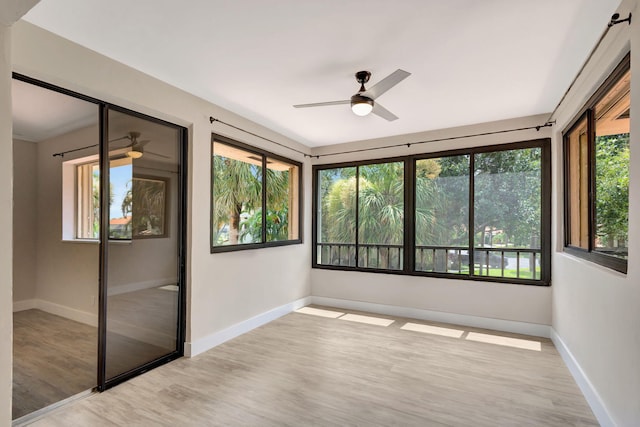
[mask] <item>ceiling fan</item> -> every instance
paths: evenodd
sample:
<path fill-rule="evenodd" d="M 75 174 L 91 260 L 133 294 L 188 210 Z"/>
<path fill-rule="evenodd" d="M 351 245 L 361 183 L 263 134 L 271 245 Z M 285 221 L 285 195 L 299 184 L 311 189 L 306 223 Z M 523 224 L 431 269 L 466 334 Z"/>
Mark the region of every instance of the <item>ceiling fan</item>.
<path fill-rule="evenodd" d="M 294 105 L 295 108 L 301 108 L 350 104 L 353 112 L 359 116 L 366 116 L 371 112 L 389 121 L 393 121 L 399 118 L 374 100 L 383 94 L 406 78 L 412 74 L 400 68 L 368 89 L 363 85 L 368 82 L 371 76 L 370 71 L 360 71 L 355 74 L 356 80 L 361 86 L 359 91 L 348 100 L 333 101 L 316 103 Z"/>
<path fill-rule="evenodd" d="M 140 132 L 135 131 L 131 131 L 127 133 L 129 134 L 117 139 L 128 139 L 131 143 L 122 148 L 127 148 L 129 149 L 125 152 L 126 156 L 135 159 L 141 158 L 145 154 L 149 154 L 160 157 L 168 159 L 171 157 L 150 151 L 144 151 L 143 147 L 151 141 L 149 140 L 137 140 L 141 136 Z"/>

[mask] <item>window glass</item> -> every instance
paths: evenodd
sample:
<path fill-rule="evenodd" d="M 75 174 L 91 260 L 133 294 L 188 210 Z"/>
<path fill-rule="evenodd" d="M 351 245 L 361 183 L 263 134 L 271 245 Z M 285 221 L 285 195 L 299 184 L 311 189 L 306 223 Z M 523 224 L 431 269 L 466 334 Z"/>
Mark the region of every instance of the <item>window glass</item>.
<path fill-rule="evenodd" d="M 235 245 L 262 242 L 262 158 L 254 153 L 215 141 L 213 145 L 213 217 L 212 221 L 213 235 L 213 246 Z"/>
<path fill-rule="evenodd" d="M 355 256 L 356 230 L 356 210 L 357 206 L 356 191 L 356 167 L 344 167 L 346 168 L 328 169 L 320 170 L 318 175 L 317 198 L 317 263 L 327 265 L 356 266 Z"/>
<path fill-rule="evenodd" d="M 236 142 L 214 135 L 212 145 L 212 194 L 211 251 L 215 252 L 291 244 L 300 242 L 300 191 L 301 165 L 294 161 Z"/>
<path fill-rule="evenodd" d="M 266 237 L 267 241 L 282 241 L 298 239 L 298 226 L 297 221 L 299 217 L 298 206 L 298 189 L 299 171 L 297 166 L 286 162 L 271 158 L 267 158 L 267 172 L 266 181 L 267 196 L 266 205 L 267 209 L 266 218 Z"/>
<path fill-rule="evenodd" d="M 541 238 L 541 212 L 542 190 L 541 148 L 530 148 L 528 149 L 508 150 L 476 154 L 474 160 L 474 214 L 473 229 L 474 237 L 473 264 L 474 274 L 479 275 L 528 279 L 540 279 Z"/>
<path fill-rule="evenodd" d="M 593 244 L 594 250 L 611 256 L 626 259 L 628 254 L 628 245 L 627 240 L 628 232 L 629 174 L 630 112 L 630 71 L 627 71 L 599 101 L 594 107 L 595 123 L 595 143 L 594 147 L 595 161 L 595 200 L 594 239 Z"/>
<path fill-rule="evenodd" d="M 469 214 L 469 155 L 461 155 L 417 160 L 415 168 L 415 239 L 416 243 L 415 266 L 416 271 L 443 272 L 469 274 L 468 255 L 469 236 L 468 232 Z"/>
<path fill-rule="evenodd" d="M 369 268 L 399 270 L 403 269 L 404 215 L 404 162 L 392 162 L 359 166 L 358 196 L 358 266 Z"/>
<path fill-rule="evenodd" d="M 550 139 L 544 139 L 491 147 L 479 147 L 442 153 L 366 163 L 319 166 L 315 166 L 316 228 L 313 267 L 328 266 L 335 269 L 377 270 L 444 277 L 461 277 L 513 283 L 548 284 L 550 280 L 550 250 L 549 243 L 550 189 L 542 190 L 550 181 Z M 405 164 L 412 169 L 412 179 L 405 180 Z"/>
<path fill-rule="evenodd" d="M 77 231 L 76 238 L 81 239 L 99 239 L 100 221 L 99 182 L 99 166 L 97 162 L 79 165 L 76 167 L 76 178 L 77 186 L 76 190 L 77 212 Z"/>
<path fill-rule="evenodd" d="M 131 222 L 132 218 L 132 165 L 131 158 L 121 158 L 110 161 L 110 200 L 109 223 L 109 238 L 117 240 L 130 240 L 132 236 Z M 76 200 L 77 206 L 76 239 L 99 239 L 100 221 L 100 193 L 99 189 L 100 173 L 98 162 L 93 162 L 81 164 L 76 167 Z"/>

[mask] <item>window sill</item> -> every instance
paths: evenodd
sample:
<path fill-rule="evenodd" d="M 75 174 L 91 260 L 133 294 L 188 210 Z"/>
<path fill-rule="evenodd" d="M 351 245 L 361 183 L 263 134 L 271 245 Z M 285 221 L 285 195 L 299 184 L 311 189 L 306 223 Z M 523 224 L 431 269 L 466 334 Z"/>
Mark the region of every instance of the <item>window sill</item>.
<path fill-rule="evenodd" d="M 562 253 L 575 259 L 583 261 L 599 267 L 610 272 L 612 271 L 620 274 L 626 276 L 627 273 L 628 261 L 623 259 L 613 257 L 595 252 L 567 246 L 565 246 Z"/>
<path fill-rule="evenodd" d="M 212 246 L 210 249 L 210 253 L 217 253 L 234 252 L 248 250 L 286 246 L 302 244 L 303 243 L 301 239 L 296 240 L 278 241 L 263 243 L 244 244 L 223 246 Z"/>

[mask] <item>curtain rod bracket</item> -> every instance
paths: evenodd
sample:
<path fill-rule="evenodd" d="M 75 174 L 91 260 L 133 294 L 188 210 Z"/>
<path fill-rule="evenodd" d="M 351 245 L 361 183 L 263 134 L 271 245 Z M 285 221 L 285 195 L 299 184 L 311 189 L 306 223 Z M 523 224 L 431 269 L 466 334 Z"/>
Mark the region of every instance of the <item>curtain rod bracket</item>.
<path fill-rule="evenodd" d="M 608 24 L 609 28 L 620 23 L 627 22 L 628 22 L 630 26 L 631 22 L 632 15 L 630 12 L 627 18 L 623 19 L 619 19 L 620 15 L 619 13 L 616 13 L 612 15 L 611 20 Z"/>
<path fill-rule="evenodd" d="M 541 128 L 546 127 L 552 127 L 556 122 L 556 120 L 552 120 L 554 121 L 548 121 L 543 124 L 544 125 L 539 125 L 535 127 L 536 131 L 539 131 Z"/>

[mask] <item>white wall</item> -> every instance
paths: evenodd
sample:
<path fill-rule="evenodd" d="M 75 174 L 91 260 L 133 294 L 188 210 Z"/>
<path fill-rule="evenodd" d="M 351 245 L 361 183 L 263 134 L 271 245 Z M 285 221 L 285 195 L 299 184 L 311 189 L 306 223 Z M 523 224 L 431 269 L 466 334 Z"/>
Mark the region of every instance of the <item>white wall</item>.
<path fill-rule="evenodd" d="M 610 419 L 619 426 L 636 426 L 640 423 L 640 220 L 640 152 L 637 139 L 640 135 L 640 12 L 637 0 L 625 0 L 618 9 L 621 17 L 626 18 L 629 12 L 633 13 L 632 25 L 620 24 L 612 28 L 598 51 L 558 113 L 553 142 L 554 150 L 554 233 L 556 244 L 553 259 L 553 327 L 592 386 L 594 396 L 592 400 L 601 406 L 602 420 Z M 624 275 L 571 256 L 562 252 L 563 223 L 561 149 L 561 133 L 597 88 L 629 50 L 630 45 L 632 84 L 631 91 L 631 145 L 629 229 L 629 252 L 628 273 Z"/>
<path fill-rule="evenodd" d="M 12 135 L 11 98 L 11 28 L 0 24 L 0 224 L 12 224 L 12 182 L 13 178 Z M 0 294 L 0 425 L 10 425 L 11 419 L 12 363 L 12 261 L 12 233 L 6 233 L 4 238 L 0 239 Z"/>
<path fill-rule="evenodd" d="M 462 315 L 545 325 L 551 325 L 551 289 L 547 287 L 501 284 L 476 281 L 446 279 L 313 269 L 312 274 L 312 295 L 316 296 L 403 307 Z M 315 164 L 398 156 L 536 139 L 549 137 L 549 128 L 543 128 L 539 131 L 531 130 L 415 145 L 340 156 L 329 156 L 314 160 Z M 541 125 L 546 121 L 548 114 L 537 116 L 421 133 L 386 139 L 363 141 L 315 149 L 313 155 L 402 143 L 407 143 Z M 461 316 L 460 321 L 466 320 Z"/>
<path fill-rule="evenodd" d="M 13 147 L 13 252 L 13 302 L 27 301 L 36 298 L 36 272 L 37 258 L 36 254 L 37 222 L 37 200 L 36 195 L 38 171 L 37 166 L 37 147 L 36 143 L 18 140 L 13 140 Z"/>
<path fill-rule="evenodd" d="M 37 282 L 36 299 L 94 315 L 84 317 L 88 319 L 97 316 L 97 304 L 92 305 L 92 296 L 98 296 L 98 244 L 62 242 L 62 157 L 53 157 L 53 153 L 97 143 L 99 133 L 96 125 L 47 140 L 38 143 L 37 164 L 38 177 L 37 184 L 37 261 L 34 266 L 37 273 Z"/>
<path fill-rule="evenodd" d="M 188 322 L 187 341 L 197 342 L 245 320 L 309 295 L 310 291 L 309 267 L 310 263 L 309 222 L 304 223 L 305 244 L 222 254 L 209 254 L 210 137 L 213 131 L 305 163 L 304 156 L 217 123 L 212 126 L 209 122 L 209 115 L 303 151 L 307 148 L 274 132 L 114 61 L 69 42 L 20 20 L 13 28 L 13 67 L 17 72 L 185 126 L 189 128 L 189 188 L 187 253 L 188 251 Z M 305 216 L 310 217 L 310 178 L 308 162 L 305 166 Z"/>

